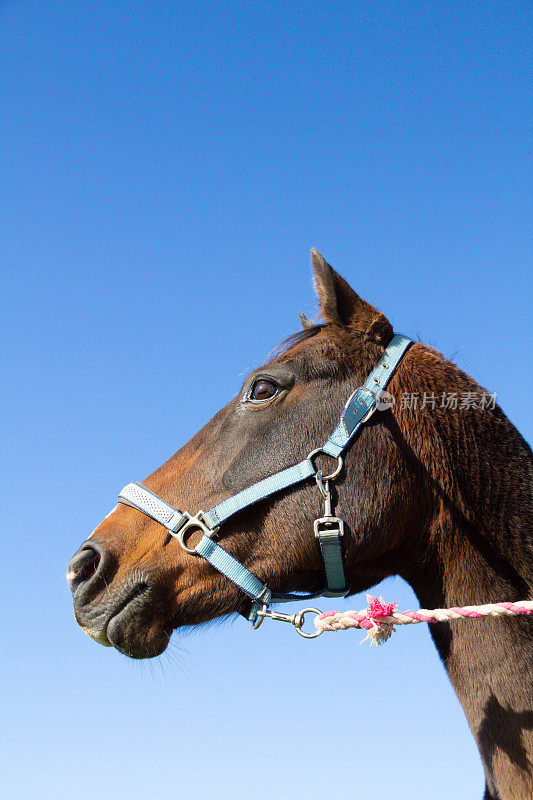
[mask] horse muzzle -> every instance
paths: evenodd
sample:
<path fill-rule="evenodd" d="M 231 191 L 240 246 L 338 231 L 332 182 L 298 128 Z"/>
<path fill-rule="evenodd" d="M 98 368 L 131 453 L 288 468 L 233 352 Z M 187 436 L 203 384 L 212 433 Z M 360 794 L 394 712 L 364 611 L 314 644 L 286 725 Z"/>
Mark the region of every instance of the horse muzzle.
<path fill-rule="evenodd" d="M 73 595 L 74 612 L 77 623 L 90 638 L 105 646 L 113 646 L 122 653 L 132 658 L 149 658 L 159 655 L 166 649 L 173 628 L 165 621 L 166 613 L 165 605 L 158 596 L 158 591 L 149 578 L 138 571 L 118 582 L 112 579 L 116 566 L 112 557 L 102 544 L 92 539 L 81 547 L 69 563 L 67 569 L 67 579 Z"/>

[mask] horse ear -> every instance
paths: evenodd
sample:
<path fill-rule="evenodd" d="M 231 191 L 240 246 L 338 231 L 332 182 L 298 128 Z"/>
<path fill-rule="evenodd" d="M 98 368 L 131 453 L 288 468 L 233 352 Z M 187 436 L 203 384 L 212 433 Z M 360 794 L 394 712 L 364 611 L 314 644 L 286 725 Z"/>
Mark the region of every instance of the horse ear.
<path fill-rule="evenodd" d="M 302 312 L 300 312 L 299 315 L 301 324 L 304 331 L 312 329 L 316 328 L 315 327 L 314 323 L 306 317 L 306 315 Z"/>
<path fill-rule="evenodd" d="M 315 285 L 321 311 L 327 322 L 350 329 L 351 332 L 361 334 L 364 339 L 373 341 L 382 345 L 386 345 L 393 335 L 393 330 L 391 325 L 384 315 L 360 297 L 340 275 L 329 265 L 317 250 L 313 247 L 311 254 Z"/>

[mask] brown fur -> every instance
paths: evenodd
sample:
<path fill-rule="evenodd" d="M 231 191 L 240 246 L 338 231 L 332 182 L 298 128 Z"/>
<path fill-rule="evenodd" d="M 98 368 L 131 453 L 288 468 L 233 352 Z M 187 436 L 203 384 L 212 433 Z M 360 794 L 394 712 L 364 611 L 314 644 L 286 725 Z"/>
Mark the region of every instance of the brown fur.
<path fill-rule="evenodd" d="M 338 513 L 346 522 L 344 557 L 351 592 L 361 592 L 389 575 L 399 574 L 410 582 L 424 608 L 533 598 L 533 539 L 531 527 L 532 456 L 528 446 L 498 406 L 493 410 L 401 409 L 401 392 L 482 392 L 476 382 L 433 349 L 418 343 L 407 353 L 389 389 L 397 401 L 394 410 L 375 414 L 347 453 L 345 467 L 336 485 Z M 249 376 L 240 394 L 144 483 L 179 509 L 197 512 L 305 456 L 332 432 L 347 397 L 372 369 L 392 335 L 392 326 L 380 312 L 361 299 L 315 251 L 313 257 L 316 284 L 325 324 L 309 327 L 289 341 L 271 362 Z M 121 505 L 96 529 L 93 540 L 107 556 L 92 578 L 74 595 L 77 619 L 91 634 L 134 657 L 150 657 L 163 651 L 173 628 L 200 623 L 244 608 L 245 600 L 239 590 L 201 559 L 184 553 L 162 527 L 134 509 Z M 487 777 L 486 800 L 523 800 L 533 796 L 533 626 L 529 618 L 481 619 L 472 628 L 460 622 L 432 625 L 431 632 L 477 741 Z M 322 512 L 317 489 L 309 483 L 285 492 L 239 514 L 223 526 L 219 536 L 224 546 L 276 591 L 317 590 L 323 585 L 322 565 L 311 522 Z M 245 399 L 255 374 L 278 381 L 283 388 L 278 396 L 252 409 Z M 143 591 L 119 614 L 122 604 L 139 585 Z"/>

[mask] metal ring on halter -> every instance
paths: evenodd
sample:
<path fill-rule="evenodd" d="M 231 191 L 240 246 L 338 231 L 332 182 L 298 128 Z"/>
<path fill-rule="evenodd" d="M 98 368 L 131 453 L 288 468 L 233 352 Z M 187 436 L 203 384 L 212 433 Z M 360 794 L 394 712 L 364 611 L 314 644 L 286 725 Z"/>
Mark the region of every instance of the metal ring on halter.
<path fill-rule="evenodd" d="M 319 474 L 322 481 L 332 480 L 338 476 L 341 471 L 343 467 L 343 460 L 341 456 L 337 456 L 337 466 L 335 470 L 329 475 L 323 476 L 320 470 L 317 470 L 316 474 Z M 312 451 L 307 457 L 314 465 L 313 458 L 324 451 L 319 447 Z M 333 458 L 333 456 L 329 456 L 327 457 Z M 328 455 L 326 452 L 324 455 Z"/>
<path fill-rule="evenodd" d="M 175 533 L 171 533 L 181 546 L 185 552 L 195 555 L 198 555 L 195 549 L 187 547 L 184 541 L 184 533 L 191 528 L 196 528 L 201 530 L 203 534 L 211 538 L 218 530 L 218 527 L 212 529 L 208 527 L 206 523 L 202 519 L 202 515 L 206 512 L 200 511 L 194 516 L 193 516 L 185 512 L 184 516 L 188 516 L 188 518 L 184 525 Z"/>
<path fill-rule="evenodd" d="M 263 605 L 261 612 L 258 612 L 256 618 L 252 621 L 251 625 L 253 630 L 257 630 L 262 624 L 266 616 L 265 612 L 267 611 L 267 605 Z"/>
<path fill-rule="evenodd" d="M 307 633 L 302 630 L 305 619 L 305 615 L 310 612 L 317 614 L 321 613 L 319 609 L 313 608 L 306 608 L 301 611 L 295 615 L 294 623 L 293 623 L 298 634 L 304 638 L 308 639 L 312 639 L 316 638 L 321 635 L 324 631 L 324 629 L 317 630 L 312 633 Z"/>

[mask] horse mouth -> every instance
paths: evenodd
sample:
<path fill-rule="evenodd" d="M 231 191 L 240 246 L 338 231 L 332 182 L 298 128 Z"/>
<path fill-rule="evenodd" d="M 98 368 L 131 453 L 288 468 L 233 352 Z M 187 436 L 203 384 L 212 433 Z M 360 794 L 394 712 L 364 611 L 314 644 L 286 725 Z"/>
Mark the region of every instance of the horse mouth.
<path fill-rule="evenodd" d="M 159 604 L 155 601 L 153 589 L 148 583 L 139 582 L 129 591 L 121 596 L 111 605 L 107 601 L 99 609 L 95 607 L 87 620 L 79 620 L 80 627 L 93 640 L 104 646 L 113 647 L 126 656 L 137 659 L 154 657 L 161 654 L 167 646 L 172 630 L 170 626 L 159 620 Z"/>
<path fill-rule="evenodd" d="M 94 628 L 89 627 L 85 625 L 80 624 L 80 627 L 85 634 L 94 641 L 106 647 L 111 647 L 113 646 L 107 637 L 106 630 L 101 630 Z"/>

